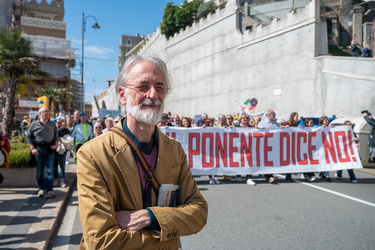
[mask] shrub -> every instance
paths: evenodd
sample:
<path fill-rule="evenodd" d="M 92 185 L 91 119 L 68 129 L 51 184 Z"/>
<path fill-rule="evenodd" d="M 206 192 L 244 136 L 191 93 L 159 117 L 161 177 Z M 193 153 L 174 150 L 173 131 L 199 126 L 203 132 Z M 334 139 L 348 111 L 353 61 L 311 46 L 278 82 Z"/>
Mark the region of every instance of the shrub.
<path fill-rule="evenodd" d="M 27 159 L 29 155 L 30 151 L 30 149 L 29 144 L 15 141 L 13 139 L 10 145 L 11 147 L 10 155 L 9 153 L 10 163 L 10 167 L 12 168 L 16 168 L 29 167 L 27 163 Z M 1 167 L 5 167 L 4 165 Z"/>

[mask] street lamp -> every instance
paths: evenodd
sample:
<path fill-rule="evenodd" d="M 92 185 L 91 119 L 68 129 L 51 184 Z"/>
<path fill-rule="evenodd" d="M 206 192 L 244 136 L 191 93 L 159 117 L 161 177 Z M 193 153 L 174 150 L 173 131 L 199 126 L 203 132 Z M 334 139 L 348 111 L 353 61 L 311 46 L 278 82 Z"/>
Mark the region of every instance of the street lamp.
<path fill-rule="evenodd" d="M 81 92 L 82 96 L 81 103 L 81 112 L 84 112 L 84 90 L 84 34 L 86 30 L 86 19 L 90 17 L 94 19 L 95 20 L 95 24 L 91 27 L 95 29 L 100 29 L 100 27 L 95 17 L 91 15 L 85 17 L 85 15 L 86 14 L 82 13 L 82 50 L 81 71 L 81 88 L 82 86 Z"/>

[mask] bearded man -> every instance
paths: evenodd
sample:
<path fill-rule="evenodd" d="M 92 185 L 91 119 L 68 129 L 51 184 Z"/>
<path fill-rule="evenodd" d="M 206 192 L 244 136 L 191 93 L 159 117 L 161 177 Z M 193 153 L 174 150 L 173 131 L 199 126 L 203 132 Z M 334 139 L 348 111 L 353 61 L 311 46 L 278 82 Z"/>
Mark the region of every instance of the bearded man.
<path fill-rule="evenodd" d="M 166 136 L 158 130 L 156 124 L 161 118 L 163 112 L 164 100 L 170 89 L 169 76 L 164 62 L 156 57 L 131 56 L 126 62 L 117 82 L 117 90 L 123 113 L 127 117 L 121 119 L 112 130 L 90 141 L 81 147 L 78 153 L 78 164 L 77 169 L 80 215 L 83 232 L 81 248 L 94 249 L 178 249 L 178 237 L 196 233 L 202 229 L 206 223 L 208 211 L 207 203 L 201 194 L 192 175 L 187 163 L 186 156 L 179 142 Z M 158 195 L 155 180 L 160 184 L 169 184 L 180 185 L 175 207 L 166 207 L 156 206 Z"/>

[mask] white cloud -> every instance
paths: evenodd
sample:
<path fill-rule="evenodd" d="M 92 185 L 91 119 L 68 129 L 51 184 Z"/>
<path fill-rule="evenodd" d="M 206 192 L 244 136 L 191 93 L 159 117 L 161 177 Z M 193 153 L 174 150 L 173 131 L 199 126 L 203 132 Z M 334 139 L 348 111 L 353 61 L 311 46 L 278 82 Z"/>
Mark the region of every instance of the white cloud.
<path fill-rule="evenodd" d="M 85 46 L 85 54 L 89 56 L 97 56 L 102 57 L 108 54 L 112 54 L 116 52 L 115 51 L 111 49 L 103 47 L 93 46 Z"/>

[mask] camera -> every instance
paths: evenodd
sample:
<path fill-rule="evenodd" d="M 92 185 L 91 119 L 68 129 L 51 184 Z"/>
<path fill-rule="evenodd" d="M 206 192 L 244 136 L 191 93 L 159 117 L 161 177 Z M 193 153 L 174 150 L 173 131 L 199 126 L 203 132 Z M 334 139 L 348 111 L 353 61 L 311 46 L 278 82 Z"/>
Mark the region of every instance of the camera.
<path fill-rule="evenodd" d="M 368 110 L 365 110 L 361 111 L 361 114 L 367 113 L 370 117 L 371 115 L 371 114 Z"/>

